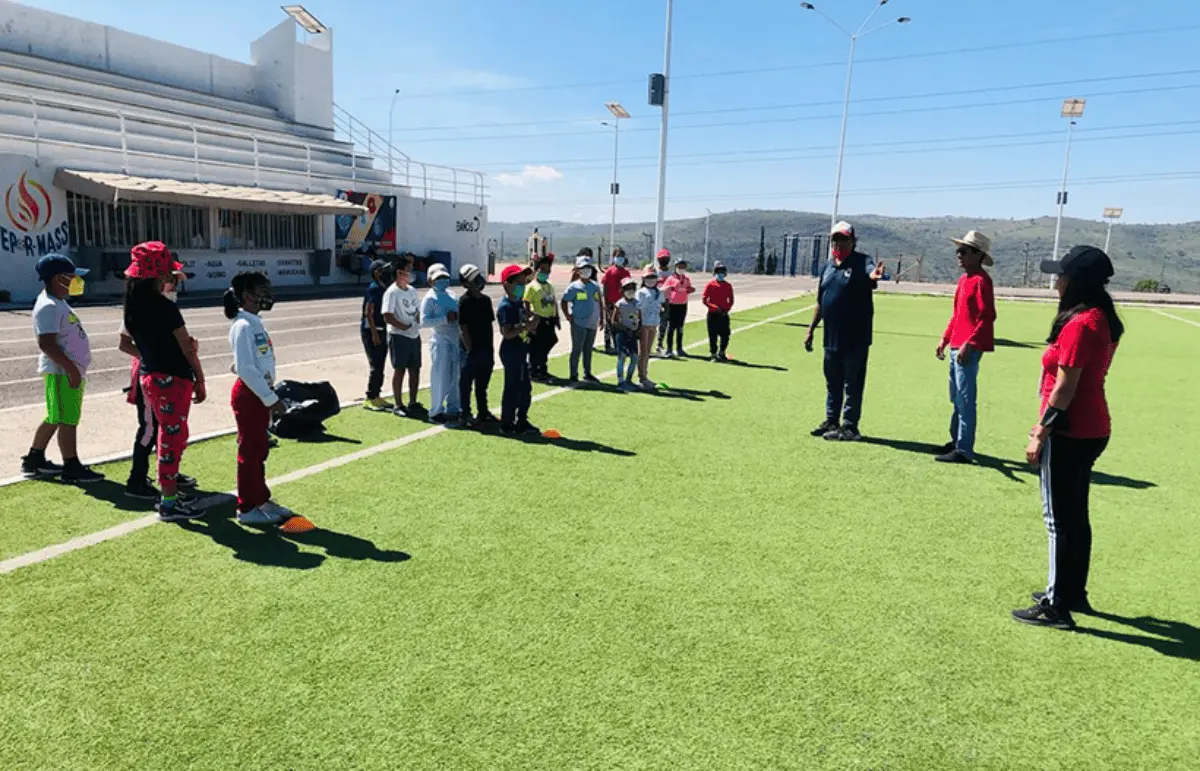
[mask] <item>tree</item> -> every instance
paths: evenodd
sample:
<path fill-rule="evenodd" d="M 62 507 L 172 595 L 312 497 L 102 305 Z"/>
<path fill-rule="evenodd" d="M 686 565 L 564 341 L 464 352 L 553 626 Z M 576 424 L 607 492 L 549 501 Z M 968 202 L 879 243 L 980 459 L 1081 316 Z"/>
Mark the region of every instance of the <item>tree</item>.
<path fill-rule="evenodd" d="M 771 251 L 766 259 L 766 275 L 776 275 L 777 259 L 777 255 L 774 249 Z"/>
<path fill-rule="evenodd" d="M 754 271 L 754 274 L 758 275 L 762 275 L 766 272 L 765 259 L 765 255 L 761 247 L 757 255 Z"/>
<path fill-rule="evenodd" d="M 1133 287 L 1133 292 L 1156 293 L 1159 291 L 1160 285 L 1159 281 L 1154 279 L 1141 279 Z"/>

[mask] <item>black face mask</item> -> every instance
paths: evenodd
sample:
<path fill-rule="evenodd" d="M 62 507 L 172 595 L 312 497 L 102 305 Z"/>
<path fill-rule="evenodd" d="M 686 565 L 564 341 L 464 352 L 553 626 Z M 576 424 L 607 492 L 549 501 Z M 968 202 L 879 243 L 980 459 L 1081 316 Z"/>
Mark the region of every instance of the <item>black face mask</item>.
<path fill-rule="evenodd" d="M 485 288 L 486 284 L 486 279 L 481 275 L 475 278 L 471 283 L 471 285 L 475 290 L 481 291 Z"/>
<path fill-rule="evenodd" d="M 275 300 L 274 295 L 268 290 L 260 290 L 255 296 L 260 312 L 270 311 L 273 307 Z"/>

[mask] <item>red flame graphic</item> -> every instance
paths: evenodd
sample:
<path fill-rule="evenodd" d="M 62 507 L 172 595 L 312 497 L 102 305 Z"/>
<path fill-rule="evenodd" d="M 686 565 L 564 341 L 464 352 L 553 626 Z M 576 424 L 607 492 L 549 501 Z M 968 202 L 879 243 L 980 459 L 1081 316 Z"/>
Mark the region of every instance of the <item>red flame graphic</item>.
<path fill-rule="evenodd" d="M 10 185 L 5 194 L 5 204 L 6 212 L 13 226 L 22 233 L 45 228 L 51 221 L 53 212 L 50 198 L 44 187 L 36 181 L 27 179 L 27 172 L 22 172 L 17 182 Z M 17 201 L 13 200 L 14 188 L 17 193 Z"/>

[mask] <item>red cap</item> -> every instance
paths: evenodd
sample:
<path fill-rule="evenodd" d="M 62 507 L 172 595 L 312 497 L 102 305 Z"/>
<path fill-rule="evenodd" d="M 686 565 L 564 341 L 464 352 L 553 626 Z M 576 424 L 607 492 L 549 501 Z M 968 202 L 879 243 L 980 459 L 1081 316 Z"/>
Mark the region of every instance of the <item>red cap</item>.
<path fill-rule="evenodd" d="M 527 266 L 522 266 L 514 264 L 504 268 L 501 274 L 501 278 L 503 282 L 508 282 L 514 278 L 524 274 L 531 273 L 531 269 Z"/>
<path fill-rule="evenodd" d="M 139 244 L 131 249 L 131 264 L 125 272 L 126 277 L 136 279 L 158 278 L 181 270 L 184 266 L 176 260 L 163 242 L 153 241 Z"/>

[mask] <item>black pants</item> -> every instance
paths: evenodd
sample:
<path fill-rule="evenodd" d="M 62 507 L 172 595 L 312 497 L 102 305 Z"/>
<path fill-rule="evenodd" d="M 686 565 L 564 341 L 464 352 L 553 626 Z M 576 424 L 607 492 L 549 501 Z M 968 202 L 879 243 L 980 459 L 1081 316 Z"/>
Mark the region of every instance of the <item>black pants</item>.
<path fill-rule="evenodd" d="M 361 336 L 364 348 L 370 367 L 370 371 L 366 396 L 368 400 L 380 398 L 388 352 L 388 346 L 386 330 L 378 329 L 378 336 L 380 341 L 378 345 L 373 342 L 370 329 L 361 329 Z"/>
<path fill-rule="evenodd" d="M 686 319 L 688 304 L 669 304 L 668 309 L 669 318 L 666 350 L 679 352 L 683 352 L 683 329 Z"/>
<path fill-rule="evenodd" d="M 1086 599 L 1092 537 L 1089 515 L 1089 489 L 1093 466 L 1107 446 L 1108 438 L 1094 439 L 1078 439 L 1062 436 L 1051 436 L 1044 444 L 1041 459 L 1041 489 L 1044 518 L 1049 538 L 1049 572 L 1047 598 L 1051 606 L 1067 609 Z"/>
<path fill-rule="evenodd" d="M 501 420 L 503 425 L 513 426 L 528 420 L 528 411 L 531 403 L 532 387 L 528 362 L 528 344 L 513 340 L 502 342 L 500 349 L 500 356 L 504 371 L 504 382 Z"/>
<path fill-rule="evenodd" d="M 480 417 L 489 413 L 487 393 L 495 363 L 492 350 L 488 348 L 475 348 L 470 352 L 460 351 L 463 358 L 459 379 L 460 405 L 464 413 L 470 414 L 471 396 L 472 387 L 475 391 L 476 401 L 476 416 Z"/>
<path fill-rule="evenodd" d="M 844 425 L 856 427 L 860 421 L 869 352 L 869 347 L 863 346 L 858 348 L 846 350 L 834 350 L 826 349 L 824 355 L 824 373 L 827 385 L 826 420 L 832 423 L 837 423 L 841 411 L 841 421 Z"/>
<path fill-rule="evenodd" d="M 725 354 L 728 345 L 730 334 L 730 319 L 728 313 L 721 313 L 709 312 L 707 316 L 707 327 L 709 339 L 710 355 Z"/>
<path fill-rule="evenodd" d="M 135 406 L 137 411 L 138 427 L 133 447 L 131 467 L 128 480 L 133 485 L 149 478 L 149 460 L 154 454 L 157 446 L 158 424 L 154 411 L 146 401 L 139 382 L 135 381 L 132 387 L 136 402 Z"/>
<path fill-rule="evenodd" d="M 529 352 L 529 365 L 532 376 L 544 376 L 548 374 L 548 360 L 549 354 L 558 341 L 558 337 L 553 318 L 542 318 L 532 335 Z"/>

